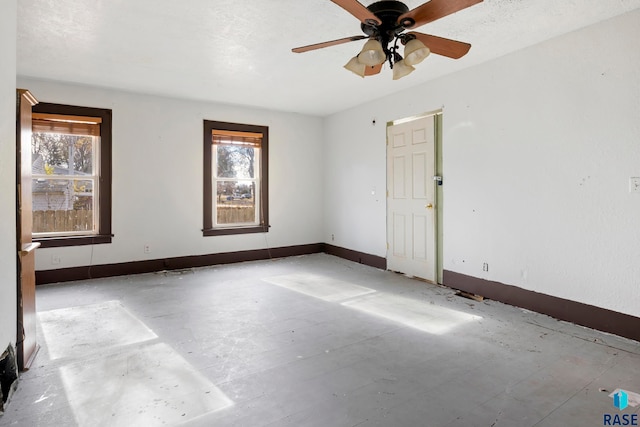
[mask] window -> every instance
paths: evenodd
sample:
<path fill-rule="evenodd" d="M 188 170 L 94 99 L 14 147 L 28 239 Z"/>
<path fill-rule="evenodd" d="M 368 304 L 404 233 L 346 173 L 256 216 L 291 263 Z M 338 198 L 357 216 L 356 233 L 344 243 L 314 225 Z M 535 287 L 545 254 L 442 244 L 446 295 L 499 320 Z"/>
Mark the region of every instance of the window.
<path fill-rule="evenodd" d="M 264 232 L 268 232 L 268 127 L 262 126 L 210 121 L 204 120 L 204 221 L 203 234 L 207 236 Z"/>
<path fill-rule="evenodd" d="M 111 243 L 111 110 L 46 103 L 39 103 L 33 107 L 32 130 L 32 183 L 33 239 L 41 243 L 42 247 L 50 247 L 105 243 Z"/>

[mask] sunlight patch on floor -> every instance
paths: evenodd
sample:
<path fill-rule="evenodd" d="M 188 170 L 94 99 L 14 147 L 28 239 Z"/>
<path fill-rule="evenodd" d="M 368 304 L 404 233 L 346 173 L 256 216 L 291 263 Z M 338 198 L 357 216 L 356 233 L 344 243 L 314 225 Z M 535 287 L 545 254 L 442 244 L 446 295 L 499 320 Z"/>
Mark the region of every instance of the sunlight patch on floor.
<path fill-rule="evenodd" d="M 344 306 L 393 321 L 432 334 L 443 334 L 460 325 L 482 319 L 482 317 L 432 304 L 426 301 L 377 291 L 366 287 L 320 275 L 308 273 L 277 276 L 262 279 L 268 282 L 296 292 L 331 302 L 337 302 Z"/>
<path fill-rule="evenodd" d="M 482 317 L 443 307 L 420 300 L 382 292 L 343 302 L 342 305 L 373 315 L 394 321 L 413 328 L 432 334 L 444 334 L 456 327 L 466 323 L 480 320 Z"/>
<path fill-rule="evenodd" d="M 229 407 L 234 403 L 213 384 L 195 370 L 192 366 L 170 347 L 163 343 L 156 343 L 106 356 L 78 362 L 61 367 L 60 372 L 70 405 L 80 426 L 102 426 L 127 425 L 146 426 L 175 425 L 203 415 Z"/>
<path fill-rule="evenodd" d="M 268 282 L 294 291 L 300 293 L 327 301 L 332 302 L 340 301 L 376 292 L 372 289 L 325 276 L 308 273 L 281 275 L 262 279 Z"/>
<path fill-rule="evenodd" d="M 128 311 L 119 301 L 108 301 L 102 303 L 38 312 L 38 318 L 47 346 L 49 354 L 51 360 L 63 358 L 85 356 L 90 352 L 94 352 L 113 347 L 139 343 L 157 338 L 157 335 L 142 322 Z"/>
<path fill-rule="evenodd" d="M 63 364 L 59 370 L 69 404 L 79 426 L 104 426 L 125 425 L 148 426 L 176 425 L 228 407 L 235 403 L 167 344 L 158 342 L 158 336 L 118 301 L 107 302 L 48 311 L 38 313 L 39 324 L 45 338 L 47 350 L 51 360 L 61 359 Z"/>

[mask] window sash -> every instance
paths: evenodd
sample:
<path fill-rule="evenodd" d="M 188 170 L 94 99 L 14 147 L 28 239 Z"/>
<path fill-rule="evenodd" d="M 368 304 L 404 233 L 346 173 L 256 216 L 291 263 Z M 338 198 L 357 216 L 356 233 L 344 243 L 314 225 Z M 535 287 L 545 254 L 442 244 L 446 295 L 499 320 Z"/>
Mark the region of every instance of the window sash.
<path fill-rule="evenodd" d="M 87 174 L 46 174 L 32 173 L 32 180 L 63 181 L 91 181 L 93 191 L 86 194 L 79 194 L 75 190 L 75 186 L 71 197 L 91 195 L 92 224 L 90 230 L 80 230 L 82 231 L 69 230 L 42 232 L 32 232 L 34 238 L 40 238 L 86 236 L 94 236 L 99 234 L 100 216 L 100 208 L 99 204 L 100 198 L 100 151 L 101 143 L 99 135 L 99 125 L 90 124 L 98 127 L 97 136 L 85 132 L 84 123 L 79 124 L 72 121 L 72 118 L 77 117 L 79 122 L 86 121 L 92 118 L 87 118 L 79 116 L 59 116 L 65 117 L 65 121 L 56 122 L 52 120 L 51 125 L 47 130 L 43 130 L 37 122 L 38 118 L 32 121 L 34 130 L 33 133 L 44 133 L 79 136 L 87 136 L 91 137 L 91 173 Z M 34 113 L 34 115 L 52 117 L 57 116 L 52 114 Z M 101 118 L 93 118 L 93 121 L 101 122 Z M 32 192 L 32 200 L 35 200 L 36 194 Z M 67 211 L 73 211 L 76 209 L 64 209 Z M 57 211 L 55 209 L 44 209 L 49 210 Z"/>
<path fill-rule="evenodd" d="M 72 197 L 81 196 L 91 196 L 92 226 L 92 230 L 69 230 L 45 232 L 32 232 L 34 238 L 49 237 L 63 237 L 89 235 L 94 235 L 98 234 L 99 214 L 98 198 L 99 192 L 99 180 L 97 175 L 50 175 L 36 174 L 31 176 L 33 181 L 43 180 L 50 181 L 91 181 L 91 186 L 94 191 L 82 193 L 77 191 L 75 183 L 72 183 L 73 188 Z M 57 211 L 57 209 L 44 209 L 44 211 Z M 65 210 L 68 211 L 74 211 L 77 209 Z M 61 185 L 60 188 L 62 188 L 66 185 Z"/>
<path fill-rule="evenodd" d="M 261 224 L 262 212 L 261 189 L 261 177 L 260 164 L 261 150 L 258 148 L 254 148 L 254 157 L 253 161 L 254 173 L 254 178 L 239 178 L 217 177 L 218 153 L 217 144 L 213 144 L 212 155 L 212 169 L 217 172 L 212 173 L 212 189 L 214 193 L 212 199 L 213 204 L 212 215 L 213 228 L 228 228 L 254 226 Z M 247 183 L 254 188 L 254 220 L 250 222 L 235 222 L 231 223 L 225 222 L 219 222 L 218 213 L 218 203 L 217 190 L 219 182 L 226 182 Z"/>

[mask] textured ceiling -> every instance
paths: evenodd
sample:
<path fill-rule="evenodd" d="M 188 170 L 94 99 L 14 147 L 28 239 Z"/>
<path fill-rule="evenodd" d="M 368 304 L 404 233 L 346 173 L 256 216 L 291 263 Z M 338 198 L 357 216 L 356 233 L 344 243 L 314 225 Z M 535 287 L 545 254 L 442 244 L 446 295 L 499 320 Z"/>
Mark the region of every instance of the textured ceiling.
<path fill-rule="evenodd" d="M 291 53 L 293 47 L 362 34 L 357 19 L 329 0 L 119 0 L 18 0 L 18 75 L 154 94 L 252 106 L 317 115 L 327 115 L 497 57 L 640 7 L 640 0 L 489 0 L 421 27 L 418 31 L 472 43 L 471 52 L 461 59 L 455 60 L 433 55 L 417 66 L 415 72 L 401 80 L 393 81 L 389 70 L 385 69 L 378 75 L 362 79 L 343 69 L 343 65 L 359 51 L 364 40 L 300 54 Z M 404 2 L 410 9 L 420 5 L 423 0 L 408 0 Z M 361 1 L 366 6 L 373 1 Z"/>

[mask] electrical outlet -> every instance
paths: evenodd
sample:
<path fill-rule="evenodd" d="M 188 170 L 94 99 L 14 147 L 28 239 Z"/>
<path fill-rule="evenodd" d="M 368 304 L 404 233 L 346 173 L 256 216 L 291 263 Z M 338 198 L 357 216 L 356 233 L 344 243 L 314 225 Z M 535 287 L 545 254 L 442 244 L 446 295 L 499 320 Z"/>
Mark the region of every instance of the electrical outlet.
<path fill-rule="evenodd" d="M 484 264 L 483 262 L 483 271 L 488 272 L 489 268 L 488 265 L 489 264 L 485 262 Z"/>
<path fill-rule="evenodd" d="M 629 192 L 632 193 L 640 193 L 640 177 L 630 177 L 629 180 Z"/>
<path fill-rule="evenodd" d="M 57 265 L 61 263 L 61 259 L 59 255 L 54 254 L 54 255 L 51 256 L 51 264 L 53 265 Z"/>
<path fill-rule="evenodd" d="M 335 239 L 335 237 L 333 233 L 331 236 L 331 240 L 334 241 Z"/>
<path fill-rule="evenodd" d="M 151 253 L 151 246 L 149 244 L 145 244 L 144 247 L 144 253 L 147 254 Z"/>

